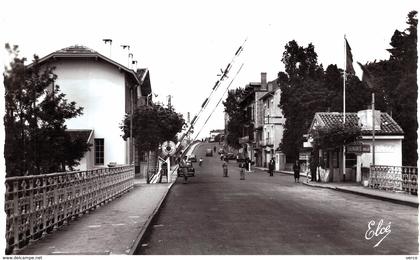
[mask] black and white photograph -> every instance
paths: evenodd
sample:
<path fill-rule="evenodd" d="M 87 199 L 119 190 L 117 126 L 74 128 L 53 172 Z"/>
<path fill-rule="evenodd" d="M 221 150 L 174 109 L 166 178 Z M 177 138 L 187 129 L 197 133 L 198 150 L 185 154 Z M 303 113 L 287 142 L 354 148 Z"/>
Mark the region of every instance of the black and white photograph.
<path fill-rule="evenodd" d="M 323 259 L 379 258 L 417 260 L 419 255 L 418 172 L 418 1 L 342 0 L 262 0 L 258 1 L 222 0 L 72 0 L 2 1 L 0 12 L 0 41 L 3 81 L 0 100 L 1 134 L 1 199 L 0 250 L 3 260 L 36 260 L 80 257 L 107 258 L 136 257 L 183 258 L 188 256 L 217 258 L 260 257 Z"/>

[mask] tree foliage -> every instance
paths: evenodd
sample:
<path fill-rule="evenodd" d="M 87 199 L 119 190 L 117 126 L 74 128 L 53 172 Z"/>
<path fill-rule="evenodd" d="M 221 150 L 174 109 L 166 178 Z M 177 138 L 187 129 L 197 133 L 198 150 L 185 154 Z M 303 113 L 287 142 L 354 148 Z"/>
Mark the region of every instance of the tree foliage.
<path fill-rule="evenodd" d="M 417 117 L 417 61 L 418 60 L 417 53 L 417 12 L 413 11 L 408 14 L 407 20 L 408 28 L 403 31 L 395 30 L 390 42 L 391 48 L 387 50 L 391 53 L 389 60 L 375 61 L 367 64 L 366 68 L 370 75 L 370 84 L 375 95 L 375 107 L 389 113 L 403 129 L 405 134 L 403 142 L 403 165 L 417 165 L 417 130 L 418 126 Z"/>
<path fill-rule="evenodd" d="M 237 89 L 229 91 L 226 99 L 223 103 L 225 107 L 224 111 L 226 112 L 229 118 L 227 126 L 227 136 L 226 134 L 225 139 L 228 145 L 236 149 L 240 148 L 239 140 L 242 136 L 243 127 L 247 122 L 246 114 L 245 110 L 241 109 L 239 104 L 242 99 L 246 93 L 245 89 L 241 88 L 237 88 Z"/>
<path fill-rule="evenodd" d="M 319 127 L 311 131 L 311 137 L 312 135 L 315 150 L 320 149 L 332 149 L 346 145 L 351 143 L 357 140 L 361 135 L 361 128 L 357 126 L 348 125 L 348 124 L 344 125 L 340 123 L 341 124 L 337 124 L 327 127 Z"/>
<path fill-rule="evenodd" d="M 171 108 L 166 108 L 157 104 L 153 104 L 149 106 L 140 106 L 134 110 L 133 119 L 133 136 L 135 140 L 136 148 L 140 152 L 144 152 L 156 150 L 160 144 L 166 141 L 176 141 L 176 134 L 181 131 L 185 123 L 185 121 L 181 114 L 177 113 Z M 130 115 L 126 115 L 120 128 L 122 129 L 123 133 L 122 137 L 125 140 L 130 137 Z"/>
<path fill-rule="evenodd" d="M 343 111 L 343 70 L 339 69 L 336 65 L 329 65 L 325 71 L 322 65 L 318 64 L 317 57 L 314 46 L 310 44 L 306 47 L 299 46 L 294 40 L 286 44 L 282 60 L 285 65 L 285 73 L 280 71 L 278 80 L 282 82 L 280 85 L 282 93 L 280 104 L 286 119 L 281 149 L 287 155 L 288 161 L 294 161 L 298 154 L 304 140 L 303 135 L 306 134 L 316 112 L 329 111 Z M 356 77 L 352 75 L 348 75 L 346 85 L 346 111 L 353 112 L 366 108 L 369 100 L 368 88 Z"/>
<path fill-rule="evenodd" d="M 5 134 L 5 147 L 4 152 L 6 164 L 6 176 L 17 176 L 43 174 L 59 171 L 65 171 L 67 167 L 71 169 L 79 164 L 79 161 L 90 146 L 83 140 L 72 140 L 66 129 L 65 120 L 81 115 L 83 108 L 77 107 L 75 102 L 68 102 L 58 86 L 53 84 L 57 77 L 53 72 L 54 68 L 46 66 L 41 68 L 38 62 L 38 57 L 34 56 L 33 63 L 29 66 L 24 65 L 26 58 L 19 58 L 18 46 L 11 46 L 6 43 L 6 49 L 13 58 L 9 66 L 5 68 L 4 78 L 5 94 L 5 114 L 4 118 Z"/>

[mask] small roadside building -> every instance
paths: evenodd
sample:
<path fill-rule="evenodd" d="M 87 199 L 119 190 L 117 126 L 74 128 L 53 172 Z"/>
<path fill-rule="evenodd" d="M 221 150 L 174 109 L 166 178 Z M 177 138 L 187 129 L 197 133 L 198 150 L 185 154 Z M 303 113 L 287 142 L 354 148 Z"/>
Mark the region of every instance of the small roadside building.
<path fill-rule="evenodd" d="M 318 160 L 317 173 L 321 181 L 326 182 L 342 182 L 344 181 L 357 182 L 362 182 L 362 171 L 367 172 L 373 161 L 373 125 L 375 125 L 374 135 L 375 134 L 374 144 L 375 146 L 375 165 L 402 166 L 402 141 L 404 137 L 404 133 L 402 129 L 389 114 L 375 110 L 375 124 L 372 123 L 372 110 L 363 110 L 356 113 L 346 113 L 346 125 L 350 127 L 360 127 L 361 131 L 361 136 L 354 142 L 345 146 L 345 174 L 343 174 L 343 146 L 338 146 L 334 148 L 324 149 L 319 149 L 317 154 Z M 331 128 L 338 124 L 343 124 L 343 114 L 338 112 L 316 112 L 308 132 L 308 142 L 304 143 L 305 148 L 314 147 L 312 135 L 318 127 Z"/>

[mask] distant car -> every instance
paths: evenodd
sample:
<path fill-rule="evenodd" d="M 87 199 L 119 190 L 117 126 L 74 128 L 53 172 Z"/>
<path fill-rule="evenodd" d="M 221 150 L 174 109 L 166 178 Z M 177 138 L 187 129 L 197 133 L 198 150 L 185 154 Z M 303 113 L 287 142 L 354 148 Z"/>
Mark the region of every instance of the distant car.
<path fill-rule="evenodd" d="M 222 148 L 221 147 L 218 151 L 219 156 L 220 155 L 225 153 L 224 149 Z"/>
<path fill-rule="evenodd" d="M 236 158 L 235 154 L 231 153 L 226 153 L 228 154 L 225 154 L 224 158 L 228 160 L 235 160 Z"/>
<path fill-rule="evenodd" d="M 188 161 L 195 162 L 197 162 L 197 159 L 195 154 L 192 154 L 188 156 Z"/>
<path fill-rule="evenodd" d="M 206 149 L 206 156 L 211 156 L 212 158 L 213 154 L 213 150 L 211 149 Z"/>
<path fill-rule="evenodd" d="M 195 170 L 192 164 L 193 163 L 189 161 L 188 160 L 186 164 L 187 172 L 187 176 L 190 177 L 194 177 L 195 175 Z M 183 172 L 181 167 L 179 167 L 177 171 L 177 176 L 179 177 L 184 176 Z"/>

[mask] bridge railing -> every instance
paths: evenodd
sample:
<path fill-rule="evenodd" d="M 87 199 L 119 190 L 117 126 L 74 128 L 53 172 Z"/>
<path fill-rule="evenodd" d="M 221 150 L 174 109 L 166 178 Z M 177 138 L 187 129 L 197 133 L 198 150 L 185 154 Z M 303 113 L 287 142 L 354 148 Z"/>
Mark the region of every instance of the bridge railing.
<path fill-rule="evenodd" d="M 373 188 L 398 191 L 404 191 L 416 195 L 418 190 L 418 168 L 409 166 L 395 166 L 375 165 L 370 166 L 369 186 Z"/>
<path fill-rule="evenodd" d="M 129 191 L 134 185 L 134 166 L 117 166 L 119 167 L 106 168 L 84 171 L 65 172 L 42 175 L 38 175 L 6 178 L 5 208 L 6 216 L 6 253 L 16 253 L 23 247 L 29 243 L 40 238 L 66 224 L 70 221 L 100 206 Z"/>

